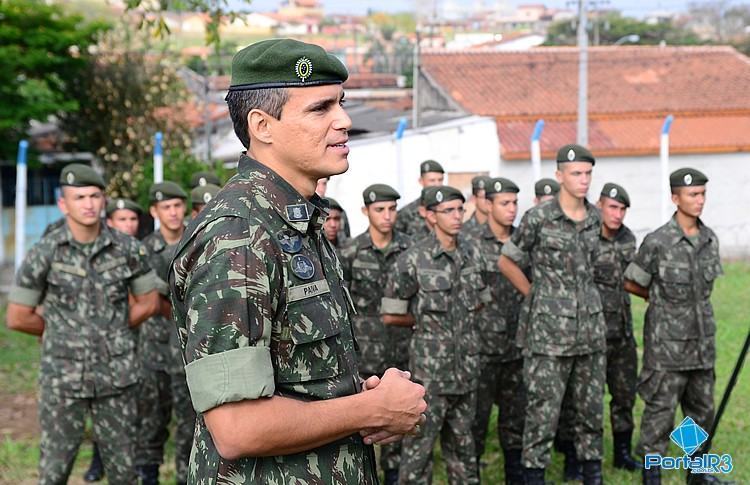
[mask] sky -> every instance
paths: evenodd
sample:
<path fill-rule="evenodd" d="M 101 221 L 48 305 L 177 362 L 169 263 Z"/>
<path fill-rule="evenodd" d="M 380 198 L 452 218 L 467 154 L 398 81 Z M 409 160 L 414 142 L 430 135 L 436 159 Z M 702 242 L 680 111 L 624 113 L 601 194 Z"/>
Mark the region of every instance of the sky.
<path fill-rule="evenodd" d="M 413 10 L 415 1 L 411 0 L 322 0 L 326 13 L 340 13 L 363 14 L 369 9 L 395 12 Z M 605 3 L 607 7 L 621 10 L 626 15 L 639 17 L 654 11 L 685 11 L 690 0 L 610 0 Z M 504 0 L 508 5 L 513 6 L 520 4 L 541 3 L 553 8 L 564 8 L 575 9 L 577 2 L 566 0 Z M 279 7 L 280 0 L 253 0 L 250 9 L 258 11 L 272 11 Z M 476 4 L 478 0 L 437 0 L 439 5 L 448 2 L 459 5 L 470 6 Z M 241 0 L 229 0 L 235 6 L 239 5 Z M 494 0 L 485 0 L 485 4 L 492 4 Z M 736 0 L 732 3 L 743 3 L 743 0 Z M 589 0 L 590 6 L 593 0 Z"/>

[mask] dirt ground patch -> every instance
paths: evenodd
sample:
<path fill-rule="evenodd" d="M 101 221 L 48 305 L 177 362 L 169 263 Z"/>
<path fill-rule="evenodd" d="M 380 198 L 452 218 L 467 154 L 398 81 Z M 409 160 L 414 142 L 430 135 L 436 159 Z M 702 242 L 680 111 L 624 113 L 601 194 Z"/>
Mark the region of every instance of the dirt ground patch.
<path fill-rule="evenodd" d="M 25 440 L 38 438 L 40 432 L 37 411 L 37 397 L 35 393 L 13 394 L 7 394 L 0 392 L 0 437 L 7 437 L 13 440 Z"/>

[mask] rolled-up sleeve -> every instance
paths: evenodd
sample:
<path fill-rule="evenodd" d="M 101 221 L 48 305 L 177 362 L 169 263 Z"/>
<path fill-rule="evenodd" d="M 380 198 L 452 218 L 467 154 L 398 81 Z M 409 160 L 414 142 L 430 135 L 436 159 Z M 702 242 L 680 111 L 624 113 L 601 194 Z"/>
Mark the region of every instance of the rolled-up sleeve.
<path fill-rule="evenodd" d="M 527 212 L 523 217 L 519 226 L 513 233 L 510 240 L 503 244 L 501 254 L 512 260 L 515 264 L 521 268 L 525 267 L 530 259 L 530 252 L 535 242 L 536 238 L 535 226 L 529 212 Z"/>
<path fill-rule="evenodd" d="M 280 284 L 272 277 L 278 273 L 272 251 L 254 237 L 254 243 L 241 244 L 236 241 L 224 241 L 228 248 L 212 254 L 210 258 L 197 257 L 198 262 L 188 277 L 184 298 L 186 311 L 185 320 L 186 339 L 184 349 L 187 381 L 195 411 L 204 412 L 226 403 L 272 396 L 275 390 L 274 373 L 270 350 L 271 325 L 275 314 L 273 295 Z M 224 233 L 233 237 L 240 236 L 231 223 Z M 212 232 L 221 229 L 214 227 Z"/>
<path fill-rule="evenodd" d="M 416 278 L 416 274 L 410 262 L 411 256 L 411 251 L 407 251 L 399 256 L 395 266 L 395 270 L 389 274 L 381 303 L 381 314 L 388 314 L 403 315 L 409 313 L 409 303 L 411 299 L 416 293 L 418 289 L 418 284 Z"/>
<path fill-rule="evenodd" d="M 50 260 L 53 250 L 51 246 L 46 246 L 43 241 L 33 246 L 24 259 L 16 274 L 14 284 L 9 292 L 8 299 L 9 302 L 30 307 L 35 307 L 41 303 L 47 286 L 46 280 L 50 265 Z"/>
<path fill-rule="evenodd" d="M 658 264 L 656 247 L 651 237 L 648 235 L 641 245 L 635 256 L 625 270 L 624 277 L 645 288 L 649 287 L 654 274 L 657 272 Z"/>

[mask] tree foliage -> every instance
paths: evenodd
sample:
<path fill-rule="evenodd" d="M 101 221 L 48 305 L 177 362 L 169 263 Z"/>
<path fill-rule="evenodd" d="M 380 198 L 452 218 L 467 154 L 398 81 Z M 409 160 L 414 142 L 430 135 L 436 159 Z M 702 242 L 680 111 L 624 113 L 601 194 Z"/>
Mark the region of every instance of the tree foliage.
<path fill-rule="evenodd" d="M 0 136 L 4 142 L 0 151 L 0 158 L 12 157 L 18 140 L 24 136 L 31 120 L 46 121 L 50 115 L 58 115 L 78 109 L 78 103 L 66 94 L 88 62 L 90 47 L 96 43 L 100 34 L 108 28 L 107 24 L 100 22 L 87 22 L 80 16 L 66 14 L 59 5 L 50 5 L 40 0 L 0 0 L 0 103 Z"/>

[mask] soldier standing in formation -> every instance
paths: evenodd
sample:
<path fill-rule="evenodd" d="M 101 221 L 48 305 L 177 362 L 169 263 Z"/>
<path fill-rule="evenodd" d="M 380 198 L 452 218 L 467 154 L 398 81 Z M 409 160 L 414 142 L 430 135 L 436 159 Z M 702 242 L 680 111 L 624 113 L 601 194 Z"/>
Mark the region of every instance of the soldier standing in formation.
<path fill-rule="evenodd" d="M 542 178 L 535 183 L 534 188 L 535 192 L 534 205 L 537 205 L 547 200 L 550 200 L 556 197 L 560 190 L 560 186 L 558 182 L 550 178 Z"/>
<path fill-rule="evenodd" d="M 607 370 L 606 383 L 611 396 L 610 407 L 610 418 L 613 436 L 614 467 L 633 471 L 640 468 L 640 464 L 631 457 L 631 443 L 634 426 L 633 409 L 635 403 L 637 372 L 637 355 L 629 296 L 624 287 L 624 272 L 634 256 L 636 247 L 636 237 L 623 222 L 630 203 L 629 195 L 623 187 L 614 183 L 607 183 L 603 186 L 597 206 L 600 211 L 602 222 L 600 237 L 600 250 L 594 266 L 595 274 L 594 278 L 601 298 L 606 325 L 607 353 Z"/>
<path fill-rule="evenodd" d="M 699 219 L 705 205 L 707 176 L 693 168 L 683 168 L 671 173 L 669 181 L 676 212 L 668 222 L 645 237 L 635 257 L 625 271 L 625 288 L 648 301 L 644 331 L 644 355 L 637 391 L 645 402 L 638 451 L 642 456 L 651 453 L 666 454 L 670 433 L 673 429 L 676 407 L 681 404 L 683 413 L 704 429 L 710 429 L 714 418 L 715 350 L 716 323 L 710 299 L 715 279 L 723 274 L 719 253 L 719 242 L 715 233 Z M 651 467 L 643 470 L 643 484 L 654 485 L 661 484 L 660 468 Z M 704 483 L 714 483 L 718 480 L 709 474 L 692 477 Z"/>
<path fill-rule="evenodd" d="M 544 483 L 545 469 L 550 463 L 550 447 L 553 441 L 565 390 L 572 387 L 576 415 L 575 426 L 575 444 L 578 458 L 583 461 L 584 480 L 588 485 L 601 483 L 603 393 L 606 369 L 605 351 L 606 345 L 601 301 L 593 279 L 593 265 L 598 254 L 601 223 L 597 209 L 585 200 L 595 160 L 589 151 L 577 145 L 565 145 L 557 154 L 558 168 L 556 174 L 562 187 L 558 198 L 543 203 L 526 212 L 518 229 L 503 247 L 499 265 L 502 272 L 530 301 L 529 313 L 519 325 L 518 342 L 524 350 L 524 378 L 528 400 L 524 429 L 523 462 L 527 484 Z M 527 259 L 531 265 L 533 285 L 529 283 L 521 268 Z"/>
<path fill-rule="evenodd" d="M 211 201 L 218 193 L 221 188 L 220 186 L 209 183 L 201 186 L 196 187 L 191 190 L 190 195 L 192 205 L 191 212 L 191 219 L 194 219 L 200 213 L 207 203 Z"/>
<path fill-rule="evenodd" d="M 326 238 L 337 250 L 343 245 L 344 241 L 342 238 L 342 219 L 343 209 L 339 203 L 334 199 L 329 197 L 323 199 L 328 205 L 328 214 L 325 222 L 323 226 L 323 231 Z"/>
<path fill-rule="evenodd" d="M 424 420 L 423 388 L 398 369 L 390 369 L 382 376 L 360 382 L 350 316 L 354 310 L 346 291 L 340 261 L 321 231 L 326 214 L 325 204 L 314 192 L 318 179 L 345 172 L 348 167 L 348 132 L 351 122 L 342 107 L 346 69 L 338 59 L 317 46 L 288 39 L 261 41 L 239 51 L 232 60 L 232 76 L 227 101 L 236 133 L 248 152 L 240 157 L 237 173 L 189 226 L 176 251 L 169 280 L 191 398 L 198 415 L 189 471 L 191 483 L 216 481 L 227 484 L 321 482 L 376 484 L 373 443 L 389 443 L 415 431 Z"/>
<path fill-rule="evenodd" d="M 349 285 L 352 299 L 357 313 L 352 319 L 355 334 L 357 338 L 360 375 L 363 379 L 381 375 L 390 367 L 406 370 L 408 366 L 408 351 L 412 328 L 395 326 L 384 326 L 380 313 L 381 302 L 388 275 L 395 270 L 396 260 L 410 245 L 410 238 L 392 230 L 397 218 L 396 206 L 400 196 L 392 187 L 382 184 L 373 184 L 363 191 L 363 213 L 368 217 L 369 227 L 365 232 L 346 243 L 339 253 L 345 278 Z M 386 485 L 398 484 L 401 447 L 399 442 L 381 447 L 381 463 Z"/>
<path fill-rule="evenodd" d="M 9 328 L 42 337 L 42 358 L 40 374 L 39 412 L 41 429 L 39 475 L 41 484 L 58 484 L 67 482 L 82 439 L 86 418 L 90 414 L 105 470 L 111 484 L 131 484 L 135 482 L 136 390 L 140 372 L 136 351 L 138 334 L 136 329 L 144 320 L 158 311 L 158 298 L 154 273 L 147 264 L 145 248 L 136 240 L 103 224 L 100 217 L 105 204 L 103 179 L 91 167 L 71 163 L 62 170 L 60 182 L 63 191 L 57 205 L 65 217 L 65 223 L 42 238 L 24 258 L 9 296 L 7 323 Z"/>
<path fill-rule="evenodd" d="M 106 206 L 106 222 L 108 226 L 132 237 L 136 237 L 139 229 L 140 216 L 143 214 L 143 209 L 136 203 L 130 199 L 122 198 L 117 198 L 108 202 Z"/>
<path fill-rule="evenodd" d="M 473 214 L 464 224 L 462 228 L 462 233 L 470 234 L 485 225 L 488 219 L 487 207 L 485 204 L 485 190 L 490 177 L 484 176 L 476 176 L 471 180 L 472 192 L 471 202 L 473 202 L 475 209 Z"/>
<path fill-rule="evenodd" d="M 476 407 L 477 374 L 479 369 L 478 348 L 479 343 L 476 325 L 477 311 L 491 298 L 480 273 L 485 264 L 477 249 L 471 244 L 460 242 L 458 236 L 462 226 L 464 197 L 456 188 L 441 186 L 427 193 L 425 203 L 427 218 L 434 227 L 433 236 L 424 239 L 402 255 L 388 281 L 381 308 L 388 324 L 409 325 L 407 316 L 412 308 L 416 322 L 411 342 L 409 368 L 415 380 L 423 384 L 430 407 L 426 422 L 420 435 L 406 438 L 403 444 L 399 484 L 431 483 L 433 446 L 439 436 L 450 483 L 457 484 L 479 483 L 472 428 Z"/>
<path fill-rule="evenodd" d="M 177 244 L 183 234 L 187 195 L 181 187 L 173 182 L 168 181 L 152 185 L 149 192 L 151 216 L 160 223 L 159 228 L 142 240 L 148 251 L 150 265 L 156 271 L 160 284 L 161 315 L 154 316 L 145 323 L 141 331 L 141 357 L 145 370 L 139 400 L 140 428 L 140 443 L 137 462 L 139 474 L 143 485 L 156 485 L 159 478 L 159 466 L 164 460 L 164 448 L 169 433 L 168 429 L 173 409 L 176 419 L 175 446 L 175 459 L 178 483 L 185 483 L 194 427 L 195 415 L 189 400 L 182 364 L 176 349 L 178 347 L 166 282 L 170 262 Z"/>
<path fill-rule="evenodd" d="M 423 231 L 423 222 L 420 216 L 420 197 L 401 208 L 398 213 L 398 217 L 395 229 L 398 232 L 410 236 L 416 242 L 419 238 L 416 236 Z M 419 183 L 424 188 L 443 185 L 444 177 L 444 171 L 441 165 L 437 162 L 433 160 L 425 160 L 420 165 L 420 174 Z"/>
<path fill-rule="evenodd" d="M 351 232 L 347 214 L 345 210 L 341 207 L 341 219 L 340 228 L 337 237 L 342 242 L 351 238 Z M 317 181 L 315 192 L 320 198 L 326 198 L 327 188 L 330 177 L 323 177 Z"/>
<path fill-rule="evenodd" d="M 473 427 L 478 464 L 485 449 L 485 439 L 492 405 L 496 404 L 499 409 L 497 429 L 505 460 L 505 484 L 519 485 L 524 483 L 521 459 L 526 400 L 523 379 L 523 357 L 515 339 L 523 296 L 498 269 L 497 262 L 504 244 L 509 241 L 515 229 L 513 225 L 518 211 L 518 186 L 506 178 L 486 179 L 485 189 L 488 223 L 477 230 L 474 240 L 486 263 L 482 270 L 493 299 L 482 311 L 482 316 L 479 320 L 480 355 L 481 361 L 478 386 L 477 411 Z"/>

